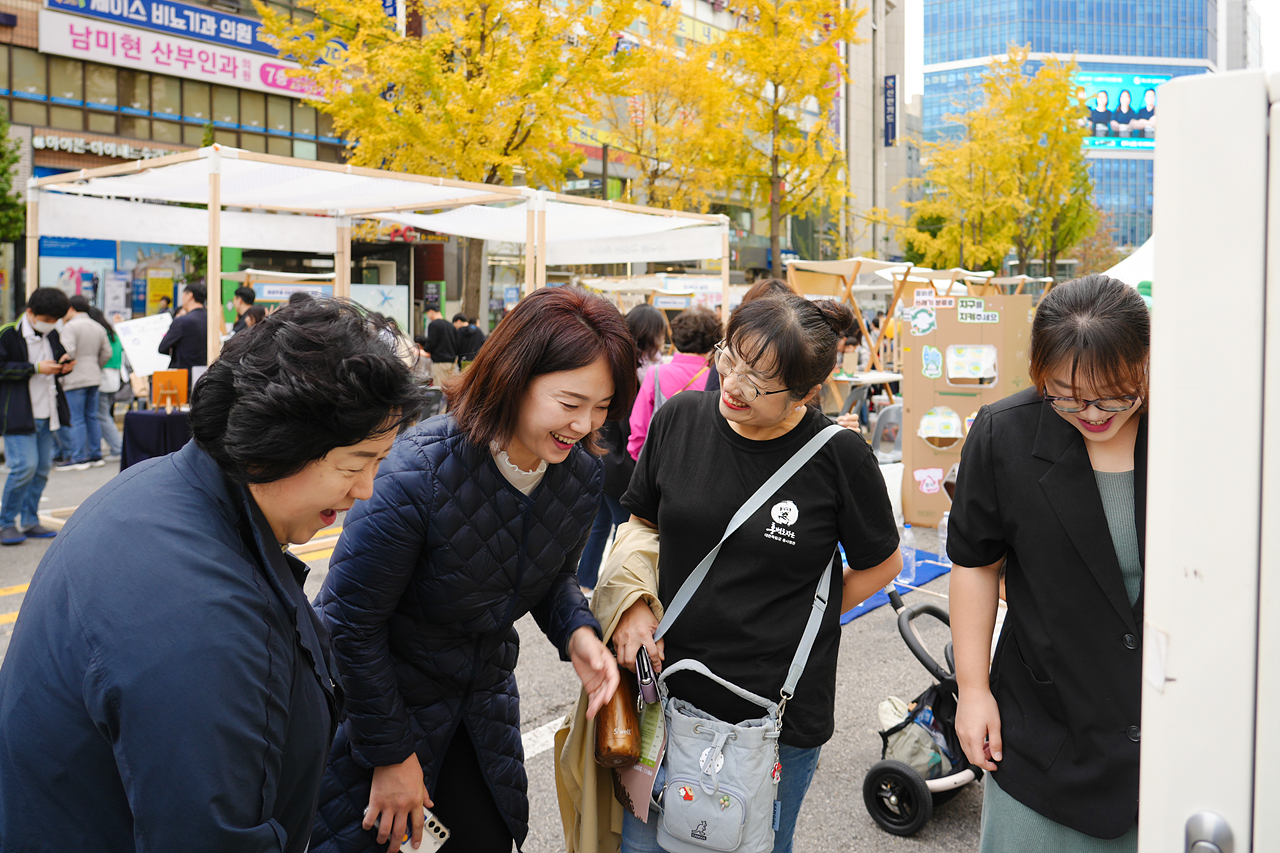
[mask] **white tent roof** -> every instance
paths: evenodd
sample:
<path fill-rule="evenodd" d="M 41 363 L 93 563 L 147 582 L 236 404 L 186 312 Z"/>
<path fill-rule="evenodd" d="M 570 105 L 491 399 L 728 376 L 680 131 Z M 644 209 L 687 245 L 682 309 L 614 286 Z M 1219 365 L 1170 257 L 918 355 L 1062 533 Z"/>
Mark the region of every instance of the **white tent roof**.
<path fill-rule="evenodd" d="M 243 248 L 335 253 L 337 217 L 375 218 L 444 233 L 512 243 L 526 243 L 530 203 L 545 211 L 544 262 L 551 265 L 686 260 L 721 257 L 726 218 L 579 200 L 527 188 L 494 186 L 270 156 L 217 146 L 137 163 L 134 172 L 119 174 L 126 166 L 74 172 L 39 181 L 39 234 L 111 240 L 145 240 L 183 245 L 204 243 L 208 238 L 208 216 L 205 210 L 176 207 L 174 203 L 208 204 L 211 170 L 219 171 L 221 213 L 221 244 Z M 415 214 L 408 211 L 454 208 L 443 213 Z M 506 207 L 485 206 L 505 202 L 516 203 Z"/>
<path fill-rule="evenodd" d="M 878 259 L 859 257 L 828 261 L 815 261 L 795 259 L 790 259 L 785 262 L 794 270 L 832 274 L 847 277 L 857 270 L 861 275 L 887 269 L 903 270 L 909 265 L 902 262 L 890 262 Z"/>
<path fill-rule="evenodd" d="M 549 201 L 545 204 L 547 263 L 554 265 L 585 263 L 615 263 L 651 260 L 695 260 L 719 255 L 722 225 L 671 215 L 637 213 L 626 210 Z M 433 214 L 394 213 L 376 215 L 377 219 L 432 231 L 501 242 L 525 243 L 527 235 L 527 218 L 530 200 L 506 207 L 471 205 Z M 651 237 L 666 234 L 660 243 Z M 684 228 L 688 233 L 670 234 Z"/>
<path fill-rule="evenodd" d="M 516 200 L 523 196 L 519 188 L 468 186 L 408 175 L 351 167 L 321 168 L 240 158 L 240 150 L 218 146 L 222 204 L 226 207 L 260 208 L 332 215 L 349 214 L 362 208 L 385 208 L 412 203 L 421 207 L 495 194 L 505 194 Z M 205 204 L 208 198 L 210 164 L 206 157 L 165 164 L 171 157 L 150 160 L 151 167 L 133 174 L 79 179 L 83 173 L 67 173 L 61 181 L 44 184 L 41 189 L 77 195 Z"/>
<path fill-rule="evenodd" d="M 1117 264 L 1105 272 L 1106 276 L 1117 279 L 1135 288 L 1143 281 L 1154 281 L 1154 234 L 1146 242 Z"/>

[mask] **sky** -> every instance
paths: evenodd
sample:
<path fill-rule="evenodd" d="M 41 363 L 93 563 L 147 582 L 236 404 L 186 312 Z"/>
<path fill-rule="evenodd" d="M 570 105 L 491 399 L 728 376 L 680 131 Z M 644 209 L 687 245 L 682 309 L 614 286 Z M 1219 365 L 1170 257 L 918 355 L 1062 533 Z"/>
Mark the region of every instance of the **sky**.
<path fill-rule="evenodd" d="M 1254 4 L 1257 9 L 1261 20 L 1263 56 L 1264 67 L 1271 71 L 1280 70 L 1280 0 L 1254 0 Z"/>
<path fill-rule="evenodd" d="M 907 99 L 923 92 L 923 0 L 899 0 L 905 4 L 906 16 L 906 78 L 905 83 Z M 1264 67 L 1271 71 L 1280 71 L 1280 0 L 1253 0 L 1261 20 Z"/>

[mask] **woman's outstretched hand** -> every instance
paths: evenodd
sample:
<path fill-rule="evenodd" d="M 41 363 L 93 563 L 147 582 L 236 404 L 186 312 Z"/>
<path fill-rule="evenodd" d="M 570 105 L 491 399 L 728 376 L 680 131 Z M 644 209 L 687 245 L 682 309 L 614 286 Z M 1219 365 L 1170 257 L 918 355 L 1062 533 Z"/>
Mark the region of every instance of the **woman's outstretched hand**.
<path fill-rule="evenodd" d="M 635 660 L 639 647 L 643 645 L 648 651 L 655 673 L 661 671 L 664 657 L 664 644 L 662 640 L 654 640 L 653 636 L 660 623 L 645 600 L 639 598 L 621 616 L 612 636 L 612 640 L 618 656 L 618 664 L 635 673 Z"/>
<path fill-rule="evenodd" d="M 416 754 L 412 753 L 401 764 L 377 767 L 374 771 L 369 803 L 364 815 L 363 828 L 369 830 L 378 824 L 377 840 L 380 845 L 391 841 L 390 849 L 399 849 L 405 835 L 411 835 L 414 848 L 421 844 L 424 818 L 423 808 L 433 805 L 425 787 L 423 772 Z"/>
<path fill-rule="evenodd" d="M 589 698 L 586 716 L 590 720 L 611 699 L 619 684 L 619 673 L 613 656 L 599 639 L 591 628 L 584 626 L 575 631 L 569 640 L 568 652 L 576 672 Z"/>

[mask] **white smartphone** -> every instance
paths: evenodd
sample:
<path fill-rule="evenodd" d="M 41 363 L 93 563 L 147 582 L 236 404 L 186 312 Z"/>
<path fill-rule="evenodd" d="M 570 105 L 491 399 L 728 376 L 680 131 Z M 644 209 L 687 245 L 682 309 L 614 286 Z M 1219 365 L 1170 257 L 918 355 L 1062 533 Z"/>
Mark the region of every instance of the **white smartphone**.
<path fill-rule="evenodd" d="M 450 832 L 430 810 L 424 807 L 424 821 L 421 844 L 416 850 L 412 846 L 412 838 L 411 833 L 406 835 L 399 849 L 403 853 L 436 853 L 449 838 Z M 379 827 L 379 821 L 375 821 L 373 829 L 377 831 Z"/>

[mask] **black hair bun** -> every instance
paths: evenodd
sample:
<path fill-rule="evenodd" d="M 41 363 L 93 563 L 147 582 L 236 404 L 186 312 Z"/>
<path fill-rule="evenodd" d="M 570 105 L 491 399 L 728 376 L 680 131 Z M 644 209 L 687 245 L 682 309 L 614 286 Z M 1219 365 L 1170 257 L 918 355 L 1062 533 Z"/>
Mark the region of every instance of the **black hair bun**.
<path fill-rule="evenodd" d="M 815 301 L 815 305 L 836 334 L 842 336 L 850 327 L 855 325 L 855 320 L 853 312 L 848 305 L 834 300 L 827 299 Z"/>

